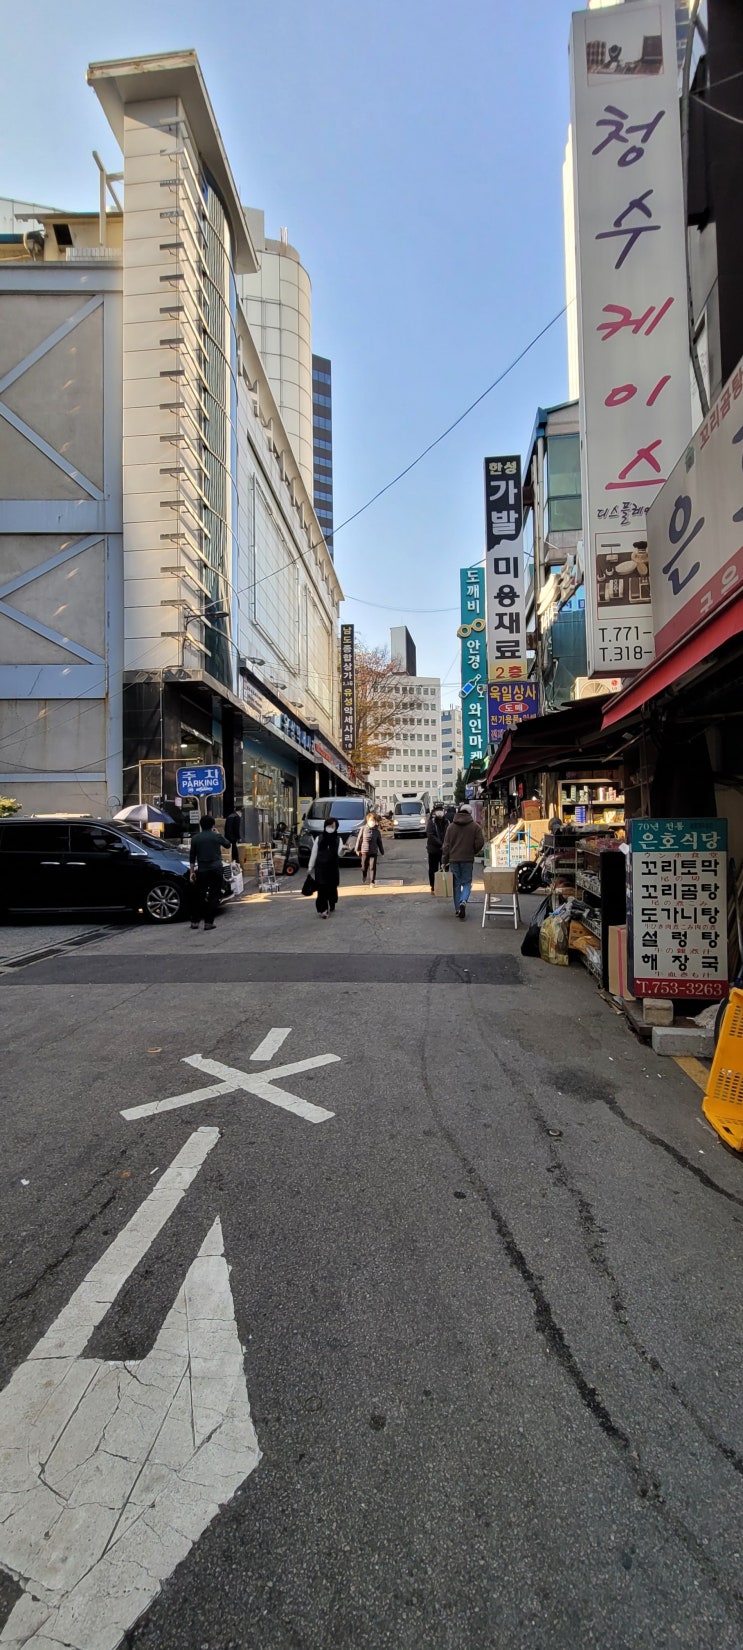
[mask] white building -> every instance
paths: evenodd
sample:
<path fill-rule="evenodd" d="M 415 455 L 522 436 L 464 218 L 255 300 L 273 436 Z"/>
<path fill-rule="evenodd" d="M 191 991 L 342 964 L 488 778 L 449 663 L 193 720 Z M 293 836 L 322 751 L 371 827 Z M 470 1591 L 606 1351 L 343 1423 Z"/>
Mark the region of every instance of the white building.
<path fill-rule="evenodd" d="M 441 710 L 441 733 L 442 799 L 445 804 L 453 804 L 457 775 L 463 768 L 463 733 L 461 704 Z"/>
<path fill-rule="evenodd" d="M 295 450 L 235 286 L 240 276 L 256 276 L 260 264 L 194 52 L 94 64 L 87 74 L 123 154 L 123 203 L 93 215 L 5 205 L 0 250 L 0 477 L 0 790 L 18 797 L 25 811 L 109 812 L 139 795 L 175 801 L 179 766 L 220 763 L 225 771 L 225 802 L 247 807 L 254 840 L 280 818 L 290 819 L 299 796 L 345 789 L 356 780 L 338 748 L 337 620 L 342 591 L 312 506 L 312 470 Z"/>
<path fill-rule="evenodd" d="M 237 286 L 245 316 L 267 372 L 268 378 L 308 492 L 312 495 L 313 477 L 311 282 L 295 248 L 289 244 L 284 231 L 279 241 L 265 237 L 264 212 L 248 208 L 246 216 L 259 261 L 259 268 L 256 274 L 243 273 L 238 276 Z"/>
<path fill-rule="evenodd" d="M 395 734 L 388 756 L 368 777 L 374 787 L 377 809 L 384 814 L 392 810 L 394 798 L 404 792 L 414 795 L 429 794 L 432 799 L 440 797 L 442 782 L 441 755 L 441 679 L 415 675 L 415 646 L 404 626 L 391 631 L 392 657 L 401 672 L 391 689 L 399 706 Z"/>

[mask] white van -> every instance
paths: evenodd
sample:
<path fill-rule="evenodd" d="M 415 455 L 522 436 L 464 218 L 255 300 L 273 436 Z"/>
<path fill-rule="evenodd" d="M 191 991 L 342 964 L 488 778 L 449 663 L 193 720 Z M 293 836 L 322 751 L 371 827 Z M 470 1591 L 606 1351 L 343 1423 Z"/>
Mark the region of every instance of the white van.
<path fill-rule="evenodd" d="M 394 803 L 393 822 L 393 835 L 396 840 L 401 837 L 420 836 L 425 836 L 428 817 L 427 798 L 420 797 L 399 799 Z"/>

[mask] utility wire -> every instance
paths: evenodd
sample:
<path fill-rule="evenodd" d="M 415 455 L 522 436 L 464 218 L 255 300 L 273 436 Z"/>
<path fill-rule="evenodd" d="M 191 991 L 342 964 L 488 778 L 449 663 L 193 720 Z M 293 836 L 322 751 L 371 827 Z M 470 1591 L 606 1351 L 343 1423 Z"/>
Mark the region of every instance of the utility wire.
<path fill-rule="evenodd" d="M 377 491 L 368 501 L 333 529 L 333 539 L 348 525 L 362 514 L 409 473 L 467 417 L 515 368 L 566 312 L 568 305 L 567 302 L 542 328 L 487 388 L 438 436 L 412 461 L 388 483 Z"/>
<path fill-rule="evenodd" d="M 569 304 L 565 304 L 541 329 L 485 390 L 438 436 L 409 464 L 356 511 L 333 529 L 333 537 L 372 506 L 375 502 L 408 474 L 466 418 L 515 368 L 566 312 Z M 235 591 L 236 600 L 251 592 L 264 583 L 301 562 L 309 571 L 302 550 L 298 548 L 297 557 Z M 424 614 L 457 612 L 456 607 L 433 609 L 416 609 L 385 606 L 349 596 L 343 599 L 385 611 Z M 12 733 L 0 738 L 0 749 L 17 744 L 27 730 L 38 725 L 39 715 L 15 728 Z M 76 706 L 70 717 L 54 718 L 55 727 L 97 708 L 102 701 L 95 699 L 81 710 Z M 150 646 L 126 667 L 130 670 L 145 659 L 150 650 Z M 93 687 L 104 686 L 107 679 L 107 671 Z"/>

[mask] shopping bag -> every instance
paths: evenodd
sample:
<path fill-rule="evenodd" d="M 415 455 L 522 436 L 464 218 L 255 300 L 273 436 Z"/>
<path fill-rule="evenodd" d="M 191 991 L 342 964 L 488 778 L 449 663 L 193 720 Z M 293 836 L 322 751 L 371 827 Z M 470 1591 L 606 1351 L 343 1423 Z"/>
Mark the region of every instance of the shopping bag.
<path fill-rule="evenodd" d="M 435 873 L 434 884 L 434 892 L 437 897 L 451 899 L 453 892 L 453 882 L 451 873 L 448 871 L 440 870 Z"/>
<path fill-rule="evenodd" d="M 541 959 L 549 963 L 560 966 L 567 966 L 569 962 L 568 951 L 568 923 L 564 918 L 553 912 L 542 924 L 539 933 L 539 951 Z"/>
<path fill-rule="evenodd" d="M 232 885 L 232 891 L 234 895 L 242 895 L 244 891 L 244 878 L 242 869 L 239 864 L 233 864 L 231 881 Z"/>
<path fill-rule="evenodd" d="M 302 895 L 308 897 L 312 896 L 316 891 L 316 884 L 314 878 L 309 874 L 308 874 L 302 886 L 301 891 Z"/>

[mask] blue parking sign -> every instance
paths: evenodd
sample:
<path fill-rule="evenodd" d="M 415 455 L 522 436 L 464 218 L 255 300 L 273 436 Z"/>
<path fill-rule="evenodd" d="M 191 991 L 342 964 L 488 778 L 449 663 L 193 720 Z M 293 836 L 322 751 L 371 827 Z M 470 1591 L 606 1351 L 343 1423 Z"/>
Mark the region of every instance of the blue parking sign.
<path fill-rule="evenodd" d="M 177 794 L 182 797 L 196 797 L 223 793 L 225 788 L 223 766 L 211 765 L 185 767 L 177 770 Z"/>

